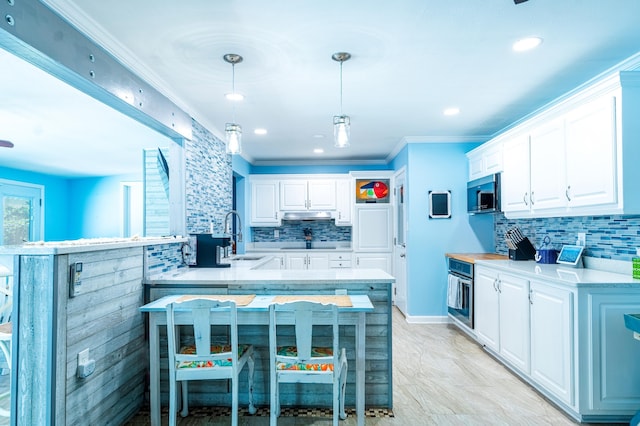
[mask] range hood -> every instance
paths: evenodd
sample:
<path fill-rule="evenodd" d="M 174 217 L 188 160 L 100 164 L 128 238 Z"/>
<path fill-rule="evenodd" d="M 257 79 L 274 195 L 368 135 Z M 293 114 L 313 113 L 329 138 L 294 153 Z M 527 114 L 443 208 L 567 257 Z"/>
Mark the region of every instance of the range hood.
<path fill-rule="evenodd" d="M 323 220 L 331 220 L 332 216 L 330 212 L 326 211 L 298 211 L 294 212 L 284 212 L 283 215 L 282 220 L 296 220 L 300 221 Z"/>

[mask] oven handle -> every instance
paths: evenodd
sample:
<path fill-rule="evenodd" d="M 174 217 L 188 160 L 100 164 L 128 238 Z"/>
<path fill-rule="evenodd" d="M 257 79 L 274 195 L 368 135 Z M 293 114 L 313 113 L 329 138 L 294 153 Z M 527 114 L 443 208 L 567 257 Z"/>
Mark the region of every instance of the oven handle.
<path fill-rule="evenodd" d="M 459 275 L 453 272 L 449 272 L 449 275 L 454 277 L 458 280 L 459 284 L 468 285 L 466 286 L 471 286 L 473 281 L 470 278 Z"/>

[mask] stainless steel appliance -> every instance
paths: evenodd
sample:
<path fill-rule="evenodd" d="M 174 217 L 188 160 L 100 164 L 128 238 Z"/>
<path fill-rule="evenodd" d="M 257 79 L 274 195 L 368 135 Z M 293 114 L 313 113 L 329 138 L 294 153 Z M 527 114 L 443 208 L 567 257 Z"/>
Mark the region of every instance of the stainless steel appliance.
<path fill-rule="evenodd" d="M 448 258 L 448 288 L 447 301 L 449 317 L 455 320 L 458 324 L 471 330 L 474 328 L 473 298 L 474 298 L 473 280 L 474 264 L 453 258 Z"/>
<path fill-rule="evenodd" d="M 467 210 L 469 214 L 490 213 L 501 212 L 500 191 L 500 174 L 495 174 L 468 182 L 467 187 Z"/>

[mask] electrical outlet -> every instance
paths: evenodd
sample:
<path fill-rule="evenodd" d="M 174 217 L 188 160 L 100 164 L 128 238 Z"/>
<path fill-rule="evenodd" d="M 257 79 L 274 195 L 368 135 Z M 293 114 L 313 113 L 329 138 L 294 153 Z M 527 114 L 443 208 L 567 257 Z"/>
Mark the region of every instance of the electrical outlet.
<path fill-rule="evenodd" d="M 89 348 L 83 350 L 78 353 L 78 365 L 87 365 L 90 359 L 90 352 Z"/>
<path fill-rule="evenodd" d="M 578 233 L 577 244 L 582 246 L 586 246 L 586 233 Z"/>
<path fill-rule="evenodd" d="M 276 229 L 274 231 L 274 238 L 278 239 L 279 237 L 279 231 L 280 230 Z"/>

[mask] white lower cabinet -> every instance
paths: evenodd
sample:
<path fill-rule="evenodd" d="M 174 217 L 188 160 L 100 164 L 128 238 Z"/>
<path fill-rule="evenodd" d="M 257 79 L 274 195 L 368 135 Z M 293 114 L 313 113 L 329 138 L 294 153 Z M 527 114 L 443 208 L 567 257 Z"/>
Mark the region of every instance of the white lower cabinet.
<path fill-rule="evenodd" d="M 475 327 L 477 338 L 489 348 L 500 355 L 521 372 L 528 373 L 530 366 L 529 329 L 529 281 L 479 266 L 475 270 L 474 282 L 475 298 Z"/>
<path fill-rule="evenodd" d="M 357 269 L 381 269 L 388 273 L 392 275 L 392 261 L 390 253 L 360 253 L 356 252 L 354 255 L 354 261 L 355 265 L 353 267 Z"/>
<path fill-rule="evenodd" d="M 577 284 L 550 277 L 544 278 L 532 269 L 524 274 L 524 268 L 517 267 L 499 268 L 476 264 L 474 281 L 475 301 L 475 324 L 476 340 L 492 351 L 499 360 L 507 365 L 572 417 L 580 422 L 607 423 L 628 421 L 640 407 L 640 344 L 624 324 L 624 313 L 640 312 L 640 285 L 628 283 L 628 278 L 620 284 L 615 283 L 622 275 L 612 274 L 611 280 L 602 277 L 604 272 L 598 274 L 599 282 L 582 282 Z"/>
<path fill-rule="evenodd" d="M 531 378 L 568 405 L 574 405 L 573 342 L 573 292 L 566 289 L 535 281 L 531 281 L 530 297 L 531 301 L 530 311 L 531 323 Z"/>
<path fill-rule="evenodd" d="M 340 268 L 352 268 L 352 253 L 342 252 L 340 253 L 329 253 L 329 266 L 331 269 Z"/>
<path fill-rule="evenodd" d="M 316 252 L 308 253 L 297 252 L 295 253 L 287 253 L 285 257 L 286 269 L 298 270 L 309 269 L 329 269 L 329 254 L 327 253 Z"/>

